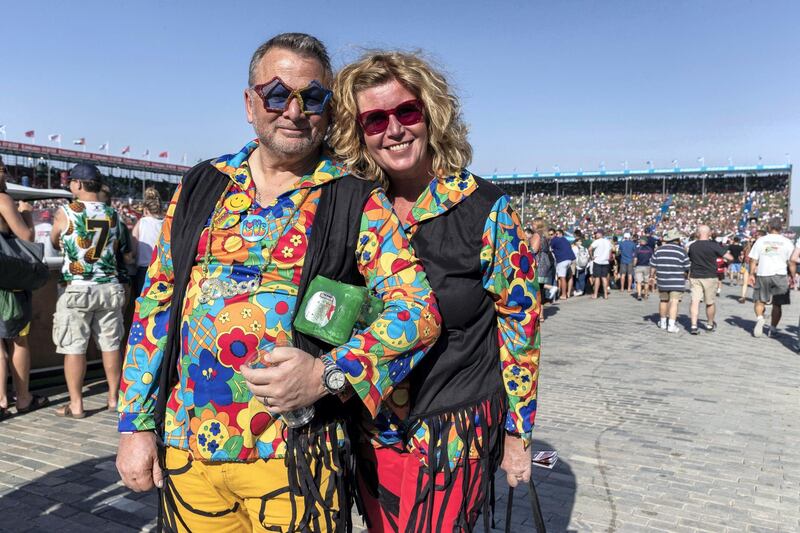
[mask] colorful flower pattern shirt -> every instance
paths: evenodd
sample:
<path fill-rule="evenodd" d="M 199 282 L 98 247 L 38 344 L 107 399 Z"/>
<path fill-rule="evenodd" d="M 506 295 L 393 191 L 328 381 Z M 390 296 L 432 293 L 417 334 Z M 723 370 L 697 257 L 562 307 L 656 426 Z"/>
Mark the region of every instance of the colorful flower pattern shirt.
<path fill-rule="evenodd" d="M 268 348 L 280 337 L 291 339 L 293 317 L 304 259 L 322 187 L 345 174 L 345 170 L 323 157 L 314 172 L 303 177 L 269 206 L 259 206 L 247 159 L 259 144 L 254 140 L 236 154 L 222 157 L 212 163 L 232 181 L 201 234 L 182 309 L 179 383 L 168 394 L 164 441 L 170 446 L 189 449 L 197 460 L 236 461 L 284 457 L 283 420 L 272 416 L 261 402 L 250 394 L 239 368 L 260 348 Z M 389 365 L 400 360 L 410 370 L 437 339 L 441 322 L 429 284 L 384 193 L 379 188 L 370 195 L 362 213 L 356 262 L 368 288 L 385 302 L 384 311 L 371 326 L 328 354 L 344 372 L 366 408 L 375 415 L 382 400 L 406 374 L 396 374 Z M 141 297 L 137 301 L 125 362 L 120 395 L 120 431 L 154 430 L 153 411 L 157 394 L 157 376 L 161 365 L 173 285 L 170 231 L 180 187 L 171 201 Z M 243 282 L 257 280 L 255 292 L 223 295 L 210 301 L 202 296 L 201 283 L 205 278 Z M 208 255 L 207 274 L 203 262 Z"/>
<path fill-rule="evenodd" d="M 519 217 L 511 206 L 509 198 L 504 195 L 493 206 L 482 230 L 482 245 L 480 257 L 484 288 L 492 297 L 497 317 L 499 370 L 502 374 L 509 409 L 504 424 L 505 430 L 521 436 L 527 444 L 531 442 L 537 403 L 537 391 L 540 350 L 539 318 L 541 307 L 534 260 L 528 248 Z M 406 422 L 408 391 L 408 382 L 396 386 L 395 392 L 388 398 L 374 424 L 367 422 L 366 427 L 373 426 L 372 444 L 378 446 L 397 445 L 408 431 L 406 447 L 409 451 L 418 455 L 423 463 L 427 461 L 431 433 L 424 420 L 409 429 Z M 442 215 L 467 198 L 478 188 L 478 183 L 466 169 L 460 175 L 433 179 L 427 189 L 419 197 L 404 223 L 404 228 L 411 239 L 422 222 Z M 463 443 L 457 435 L 453 424 L 448 439 L 448 457 L 451 469 L 460 462 L 464 454 Z M 469 453 L 470 458 L 478 458 L 477 445 Z M 483 437 L 476 427 L 479 442 Z"/>

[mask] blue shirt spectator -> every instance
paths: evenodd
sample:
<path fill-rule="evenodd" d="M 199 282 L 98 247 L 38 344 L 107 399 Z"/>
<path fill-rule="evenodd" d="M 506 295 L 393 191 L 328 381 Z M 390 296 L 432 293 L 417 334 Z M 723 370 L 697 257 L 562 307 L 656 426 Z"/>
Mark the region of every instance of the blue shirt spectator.
<path fill-rule="evenodd" d="M 634 256 L 636 260 L 636 266 L 650 266 L 650 260 L 654 252 L 652 248 L 646 244 L 640 244 L 636 249 Z"/>
<path fill-rule="evenodd" d="M 556 263 L 559 263 L 563 261 L 571 261 L 576 259 L 574 252 L 572 250 L 570 242 L 564 236 L 556 236 L 551 239 L 550 244 L 551 249 L 555 255 Z"/>
<path fill-rule="evenodd" d="M 626 234 L 625 239 L 619 244 L 620 256 L 620 264 L 629 264 L 633 263 L 633 259 L 634 253 L 636 249 L 636 244 L 630 239 L 629 234 Z"/>

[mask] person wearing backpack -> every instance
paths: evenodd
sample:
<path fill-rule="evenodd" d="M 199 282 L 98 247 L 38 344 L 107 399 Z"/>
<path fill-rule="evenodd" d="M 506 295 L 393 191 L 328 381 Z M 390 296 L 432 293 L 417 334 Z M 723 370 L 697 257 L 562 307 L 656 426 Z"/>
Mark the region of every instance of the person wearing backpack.
<path fill-rule="evenodd" d="M 572 246 L 576 258 L 575 263 L 576 268 L 575 283 L 575 289 L 574 296 L 580 296 L 584 293 L 586 282 L 587 271 L 591 258 L 588 249 L 583 244 L 583 235 L 581 231 L 577 229 L 574 232 L 575 239 Z"/>

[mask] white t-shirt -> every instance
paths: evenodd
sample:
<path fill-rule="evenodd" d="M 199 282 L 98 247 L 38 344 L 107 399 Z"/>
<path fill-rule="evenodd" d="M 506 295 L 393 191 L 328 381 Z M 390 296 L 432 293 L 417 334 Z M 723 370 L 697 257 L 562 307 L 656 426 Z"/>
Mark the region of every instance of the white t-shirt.
<path fill-rule="evenodd" d="M 40 222 L 34 226 L 35 236 L 35 242 L 44 244 L 44 257 L 58 257 L 59 253 L 53 248 L 50 238 L 50 234 L 52 229 L 52 224 L 48 222 Z"/>
<path fill-rule="evenodd" d="M 612 244 L 607 238 L 601 238 L 594 240 L 590 246 L 590 250 L 593 250 L 593 262 L 602 265 L 609 264 L 609 259 L 612 249 Z"/>
<path fill-rule="evenodd" d="M 139 221 L 138 226 L 138 236 L 137 240 L 138 244 L 136 265 L 139 267 L 148 267 L 152 257 L 153 250 L 157 242 L 160 235 L 163 223 L 163 219 L 148 216 L 144 216 Z"/>
<path fill-rule="evenodd" d="M 761 237 L 755 242 L 748 256 L 749 258 L 758 260 L 756 276 L 762 276 L 787 275 L 787 264 L 792 254 L 794 247 L 791 241 L 787 238 L 778 234 L 770 234 Z"/>

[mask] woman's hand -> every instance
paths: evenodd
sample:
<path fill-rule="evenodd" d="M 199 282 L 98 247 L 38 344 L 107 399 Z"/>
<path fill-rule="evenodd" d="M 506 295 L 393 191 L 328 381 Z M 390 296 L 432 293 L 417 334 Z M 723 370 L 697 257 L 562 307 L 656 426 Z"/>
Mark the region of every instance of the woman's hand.
<path fill-rule="evenodd" d="M 532 464 L 531 461 L 531 450 L 525 448 L 522 438 L 507 434 L 506 433 L 504 443 L 504 452 L 500 468 L 507 473 L 507 483 L 513 488 L 517 487 L 521 483 L 526 483 L 530 480 Z"/>

